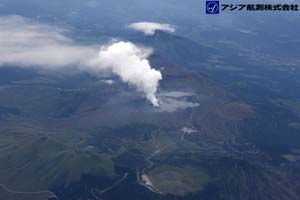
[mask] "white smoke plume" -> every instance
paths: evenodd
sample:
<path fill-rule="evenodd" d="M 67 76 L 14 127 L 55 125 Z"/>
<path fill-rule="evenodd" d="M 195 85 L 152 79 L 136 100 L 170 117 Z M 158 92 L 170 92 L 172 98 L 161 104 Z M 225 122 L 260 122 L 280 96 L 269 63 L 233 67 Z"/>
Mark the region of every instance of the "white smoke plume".
<path fill-rule="evenodd" d="M 5 17 L 0 17 L 0 66 L 32 67 L 50 69 L 58 69 L 70 66 L 78 66 L 78 69 L 87 71 L 97 75 L 109 71 L 119 76 L 125 82 L 135 87 L 140 91 L 145 93 L 147 98 L 154 106 L 158 106 L 158 102 L 156 98 L 156 93 L 159 82 L 162 78 L 161 73 L 151 67 L 147 58 L 151 54 L 151 50 L 139 47 L 132 43 L 128 42 L 116 42 L 107 46 L 102 46 L 99 52 L 99 47 L 93 46 L 78 45 L 71 39 L 65 36 L 63 30 L 47 25 L 35 22 L 20 16 L 9 16 Z"/>
<path fill-rule="evenodd" d="M 159 81 L 163 78 L 160 72 L 156 70 L 151 68 L 149 62 L 146 58 L 149 56 L 152 51 L 147 49 L 140 48 L 133 44 L 129 42 L 118 42 L 108 46 L 102 47 L 99 53 L 97 58 L 90 61 L 88 65 L 95 68 L 97 70 L 100 65 L 104 69 L 111 69 L 113 73 L 118 74 L 123 81 L 135 86 L 141 91 L 145 92 L 148 100 L 150 100 L 154 106 L 158 106 L 158 101 L 156 97 L 156 93 Z"/>
<path fill-rule="evenodd" d="M 154 35 L 156 31 L 160 30 L 161 31 L 172 33 L 176 31 L 175 27 L 169 24 L 165 24 L 149 22 L 140 22 L 136 23 L 133 23 L 128 26 L 130 28 L 134 30 L 142 32 L 146 35 L 149 36 Z"/>
<path fill-rule="evenodd" d="M 195 93 L 179 91 L 173 91 L 169 92 L 161 92 L 163 93 L 159 94 L 160 104 L 160 111 L 167 112 L 174 112 L 178 110 L 181 110 L 189 108 L 194 108 L 200 106 L 200 104 L 189 100 L 188 97 L 192 97 L 196 95 Z"/>

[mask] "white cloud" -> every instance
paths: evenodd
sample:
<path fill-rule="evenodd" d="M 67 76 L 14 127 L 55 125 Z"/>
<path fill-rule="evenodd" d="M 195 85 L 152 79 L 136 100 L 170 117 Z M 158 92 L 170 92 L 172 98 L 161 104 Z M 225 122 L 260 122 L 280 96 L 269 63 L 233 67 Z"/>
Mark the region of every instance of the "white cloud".
<path fill-rule="evenodd" d="M 144 34 L 149 36 L 150 35 L 154 35 L 156 31 L 160 30 L 161 31 L 172 33 L 176 31 L 175 27 L 169 24 L 165 24 L 149 22 L 139 22 L 137 23 L 133 23 L 128 26 L 130 28 L 134 30 L 140 31 L 144 33 Z"/>
<path fill-rule="evenodd" d="M 141 48 L 129 42 L 115 42 L 107 46 L 102 46 L 99 52 L 99 48 L 93 45 L 89 46 L 80 45 L 64 35 L 64 30 L 55 28 L 55 27 L 35 22 L 31 20 L 18 16 L 9 16 L 7 17 L 0 17 L 0 66 L 35 67 L 49 69 L 59 69 L 68 66 L 77 66 L 78 68 L 98 75 L 108 71 L 118 75 L 125 82 L 136 87 L 139 91 L 144 92 L 153 105 L 157 106 L 158 104 L 156 97 L 156 93 L 159 82 L 162 78 L 161 73 L 151 67 L 147 59 L 151 53 L 150 49 Z"/>
<path fill-rule="evenodd" d="M 86 59 L 95 55 L 98 50 L 94 47 L 89 47 L 77 45 L 71 40 L 63 35 L 63 30 L 35 22 L 19 16 L 10 16 L 6 17 L 0 17 L 0 65 L 33 66 L 48 68 L 57 68 L 70 65 L 78 65 L 84 62 Z"/>
<path fill-rule="evenodd" d="M 237 30 L 241 33 L 251 35 L 257 35 L 257 33 L 251 30 L 243 29 L 242 29 Z"/>
<path fill-rule="evenodd" d="M 100 82 L 107 84 L 107 85 L 111 85 L 114 84 L 114 80 L 107 79 L 109 80 L 103 80 Z"/>

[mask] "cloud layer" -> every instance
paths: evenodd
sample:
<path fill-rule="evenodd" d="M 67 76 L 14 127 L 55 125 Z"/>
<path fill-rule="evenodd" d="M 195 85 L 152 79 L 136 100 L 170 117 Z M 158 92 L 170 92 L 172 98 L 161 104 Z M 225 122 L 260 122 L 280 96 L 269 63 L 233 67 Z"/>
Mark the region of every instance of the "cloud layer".
<path fill-rule="evenodd" d="M 128 26 L 130 28 L 134 30 L 143 32 L 146 35 L 151 36 L 149 35 L 154 35 L 156 31 L 160 30 L 161 31 L 172 33 L 176 31 L 175 27 L 169 24 L 165 24 L 149 22 L 139 22 L 137 23 L 133 23 Z"/>
<path fill-rule="evenodd" d="M 76 66 L 80 69 L 93 73 L 97 75 L 108 71 L 113 73 L 119 75 L 122 80 L 135 87 L 140 91 L 145 93 L 147 98 L 154 106 L 158 106 L 158 102 L 156 98 L 156 93 L 159 82 L 162 78 L 161 73 L 150 66 L 147 57 L 151 54 L 152 50 L 139 47 L 132 43 L 120 41 L 100 48 L 92 45 L 88 46 L 80 45 L 64 35 L 64 30 L 47 25 L 35 22 L 19 16 L 9 16 L 7 17 L 0 17 L 0 66 L 35 67 L 49 69 L 58 69 L 70 66 Z"/>
<path fill-rule="evenodd" d="M 77 45 L 71 40 L 63 35 L 63 30 L 42 24 L 38 24 L 20 16 L 9 16 L 7 17 L 0 17 L 0 65 L 33 66 L 48 68 L 57 68 L 70 65 L 78 65 L 82 63 L 87 59 L 95 55 L 98 50 L 94 47 L 88 47 Z"/>

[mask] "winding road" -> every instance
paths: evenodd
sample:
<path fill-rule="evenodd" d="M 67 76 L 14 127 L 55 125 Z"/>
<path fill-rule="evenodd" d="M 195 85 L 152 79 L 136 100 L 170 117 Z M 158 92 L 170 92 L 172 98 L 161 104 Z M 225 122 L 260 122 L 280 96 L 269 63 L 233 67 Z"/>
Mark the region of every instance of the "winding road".
<path fill-rule="evenodd" d="M 105 193 L 111 190 L 117 186 L 125 180 L 126 180 L 126 179 L 128 175 L 128 173 L 126 172 L 123 177 L 118 180 L 113 184 L 110 186 L 102 190 L 100 190 L 96 188 L 92 189 L 91 194 L 92 192 L 92 194 L 97 200 L 101 198 L 98 197 L 101 196 Z"/>
<path fill-rule="evenodd" d="M 146 172 L 154 166 L 154 162 L 151 159 L 158 155 L 165 150 L 181 142 L 185 139 L 185 135 L 188 134 L 195 132 L 197 132 L 197 131 L 194 127 L 191 122 L 193 118 L 193 116 L 194 110 L 192 110 L 187 122 L 186 121 L 187 126 L 186 132 L 183 127 L 181 130 L 183 133 L 179 139 L 173 143 L 167 145 L 154 151 L 151 155 L 146 158 L 146 159 L 149 164 L 149 165 L 142 169 L 142 173 L 140 175 L 138 171 L 137 172 L 137 182 L 141 185 L 145 187 L 153 192 L 161 194 L 162 192 L 158 189 L 154 187 L 149 178 Z"/>
<path fill-rule="evenodd" d="M 186 129 L 181 129 L 180 131 L 184 132 L 183 133 L 180 138 L 176 141 L 161 148 L 157 149 L 151 154 L 146 158 L 146 160 L 149 164 L 149 165 L 142 169 L 141 175 L 137 169 L 137 183 L 145 187 L 153 192 L 161 194 L 162 193 L 159 189 L 154 187 L 149 178 L 146 172 L 154 166 L 154 162 L 151 159 L 158 155 L 165 150 L 181 142 L 185 139 L 185 135 L 190 133 L 197 132 L 197 131 L 191 123 L 191 121 L 193 117 L 194 110 L 192 110 L 190 115 L 186 123 L 187 125 Z M 108 187 L 102 190 L 100 190 L 96 188 L 92 189 L 91 193 L 94 197 L 97 200 L 101 200 L 101 196 L 105 193 L 111 190 L 117 186 L 121 183 L 127 179 L 128 173 L 125 173 L 123 177 L 116 181 L 115 183 Z"/>
<path fill-rule="evenodd" d="M 44 194 L 49 196 L 49 198 L 53 198 L 58 199 L 58 197 L 52 192 L 47 190 L 43 191 L 29 192 L 25 192 L 17 191 L 9 189 L 6 185 L 2 184 L 0 184 L 0 188 L 1 186 L 6 192 L 14 194 L 32 195 L 37 195 L 41 194 L 40 195 Z"/>

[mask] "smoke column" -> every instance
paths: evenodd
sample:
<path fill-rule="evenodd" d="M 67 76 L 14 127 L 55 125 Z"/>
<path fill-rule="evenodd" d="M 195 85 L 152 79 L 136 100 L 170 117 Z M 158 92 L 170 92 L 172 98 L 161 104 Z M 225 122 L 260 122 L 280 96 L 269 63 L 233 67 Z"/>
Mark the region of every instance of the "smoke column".
<path fill-rule="evenodd" d="M 97 76 L 101 75 L 101 73 L 109 71 L 117 75 L 125 82 L 135 87 L 139 91 L 145 93 L 146 97 L 154 106 L 158 106 L 158 101 L 156 97 L 156 93 L 159 83 L 162 78 L 161 73 L 151 67 L 147 58 L 152 53 L 151 49 L 143 48 L 139 47 L 132 43 L 120 41 L 100 48 L 95 45 L 81 45 L 64 35 L 65 30 L 60 29 L 46 24 L 39 23 L 29 19 L 19 16 L 8 16 L 4 17 L 0 17 L 0 66 L 9 66 L 22 67 L 41 68 L 49 70 L 58 70 L 70 66 L 75 66 L 81 70 L 90 72 Z"/>
<path fill-rule="evenodd" d="M 111 70 L 114 73 L 119 75 L 123 81 L 128 83 L 136 87 L 139 91 L 143 91 L 146 95 L 147 99 L 155 106 L 159 106 L 156 96 L 157 89 L 159 82 L 162 78 L 162 76 L 160 72 L 152 68 L 151 67 L 147 58 L 151 52 L 149 49 L 144 49 L 138 47 L 132 43 L 128 42 L 124 42 L 120 41 L 109 46 L 102 47 L 96 59 L 90 61 L 88 65 L 96 69 L 100 68 L 100 70 L 107 69 Z"/>

